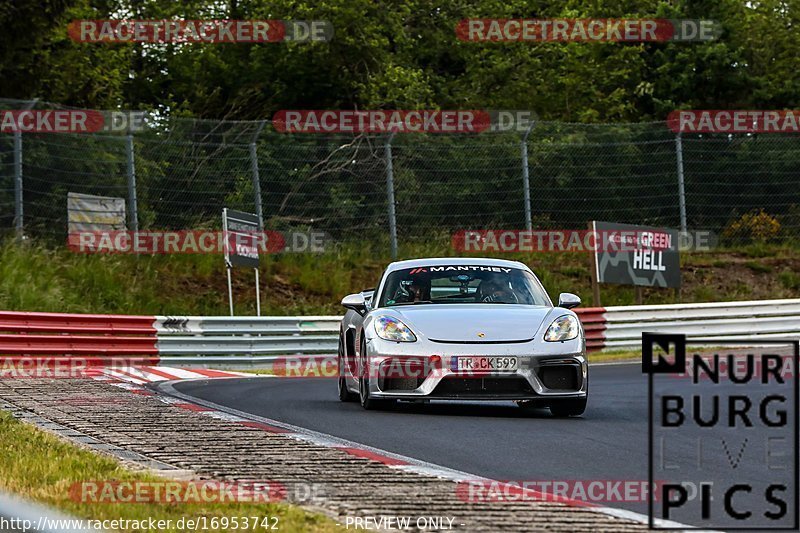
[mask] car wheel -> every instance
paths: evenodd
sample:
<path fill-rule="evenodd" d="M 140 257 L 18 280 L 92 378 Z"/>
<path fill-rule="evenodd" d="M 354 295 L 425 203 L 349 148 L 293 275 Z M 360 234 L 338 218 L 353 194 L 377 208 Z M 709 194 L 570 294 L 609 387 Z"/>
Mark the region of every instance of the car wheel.
<path fill-rule="evenodd" d="M 348 390 L 345 375 L 346 371 L 343 344 L 341 335 L 339 339 L 338 358 L 338 369 L 339 374 L 338 381 L 338 396 L 340 401 L 345 402 L 355 402 L 358 396 Z"/>
<path fill-rule="evenodd" d="M 584 413 L 587 403 L 587 399 L 586 397 L 579 399 L 562 400 L 549 406 L 552 415 L 559 417 L 579 416 Z"/>
<path fill-rule="evenodd" d="M 369 393 L 369 385 L 368 378 L 362 375 L 359 379 L 359 397 L 361 406 L 366 410 L 373 410 L 377 408 L 375 400 L 370 398 Z"/>

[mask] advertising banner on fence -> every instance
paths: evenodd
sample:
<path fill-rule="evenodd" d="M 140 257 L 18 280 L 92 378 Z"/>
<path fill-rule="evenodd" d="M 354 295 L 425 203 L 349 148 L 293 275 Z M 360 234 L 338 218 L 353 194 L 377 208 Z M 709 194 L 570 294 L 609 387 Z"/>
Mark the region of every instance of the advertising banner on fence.
<path fill-rule="evenodd" d="M 679 252 L 679 231 L 670 229 L 635 225 L 592 221 L 593 232 L 602 232 L 612 242 L 620 244 L 617 252 L 612 245 L 599 247 L 595 257 L 595 266 L 598 283 L 605 283 L 657 287 L 679 288 L 681 282 Z"/>
<path fill-rule="evenodd" d="M 91 232 L 110 230 L 126 230 L 126 206 L 124 198 L 108 197 L 91 195 L 69 192 L 67 199 L 68 221 L 68 233 Z"/>

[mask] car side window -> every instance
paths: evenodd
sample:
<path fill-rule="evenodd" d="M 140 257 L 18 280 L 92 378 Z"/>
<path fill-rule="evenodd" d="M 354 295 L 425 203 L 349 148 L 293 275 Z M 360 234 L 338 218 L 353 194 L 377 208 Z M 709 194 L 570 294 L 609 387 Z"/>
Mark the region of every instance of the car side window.
<path fill-rule="evenodd" d="M 384 294 L 390 289 L 388 282 L 390 275 L 385 272 L 384 273 L 379 281 L 375 292 L 372 299 L 373 308 L 377 308 L 381 306 L 381 302 L 384 302 L 384 306 L 387 298 Z M 379 289 L 382 293 L 378 294 Z"/>

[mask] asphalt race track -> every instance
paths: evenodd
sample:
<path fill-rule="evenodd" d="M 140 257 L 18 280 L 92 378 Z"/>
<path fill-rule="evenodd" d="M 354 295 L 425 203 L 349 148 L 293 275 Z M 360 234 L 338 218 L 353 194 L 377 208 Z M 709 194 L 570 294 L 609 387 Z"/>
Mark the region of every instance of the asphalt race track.
<path fill-rule="evenodd" d="M 647 380 L 639 364 L 592 366 L 590 370 L 590 397 L 588 411 L 580 418 L 557 419 L 544 409 L 528 414 L 511 402 L 481 403 L 458 403 L 436 402 L 426 405 L 402 403 L 388 412 L 364 411 L 358 403 L 340 403 L 336 396 L 336 383 L 333 379 L 263 378 L 179 382 L 174 386 L 179 392 L 252 414 L 288 423 L 483 477 L 502 480 L 648 480 L 648 421 Z M 690 441 L 664 453 L 668 463 L 678 463 L 695 477 L 681 478 L 713 480 L 715 487 L 746 481 L 759 489 L 750 495 L 737 495 L 735 502 L 743 508 L 751 506 L 756 514 L 772 508 L 759 487 L 769 483 L 769 472 L 764 468 L 765 446 L 750 434 L 749 447 L 742 448 L 741 440 L 729 439 L 727 435 L 727 452 L 720 446 L 706 445 L 701 474 L 697 473 L 697 451 Z M 648 514 L 645 501 L 614 501 L 600 504 Z M 669 386 L 678 390 L 688 385 L 689 379 L 673 379 Z M 697 523 L 679 512 L 670 518 L 687 523 Z M 792 469 L 789 453 L 782 460 Z M 793 501 L 791 493 L 786 495 L 788 503 Z"/>

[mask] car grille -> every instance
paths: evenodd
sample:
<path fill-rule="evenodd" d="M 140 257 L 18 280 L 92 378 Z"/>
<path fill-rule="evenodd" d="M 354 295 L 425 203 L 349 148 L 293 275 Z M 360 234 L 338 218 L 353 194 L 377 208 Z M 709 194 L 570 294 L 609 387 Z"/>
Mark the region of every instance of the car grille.
<path fill-rule="evenodd" d="M 490 377 L 482 378 L 478 377 L 464 378 L 451 378 L 444 378 L 433 391 L 433 395 L 439 396 L 443 396 L 463 394 L 479 394 L 484 393 L 509 394 L 534 393 L 526 379 L 520 377 L 498 378 Z"/>
<path fill-rule="evenodd" d="M 394 358 L 385 360 L 381 364 L 377 378 L 378 387 L 382 392 L 401 391 L 412 391 L 418 388 L 425 380 L 430 373 L 436 366 L 426 358 L 408 357 L 404 358 Z"/>
<path fill-rule="evenodd" d="M 515 344 L 526 343 L 535 339 L 533 338 L 526 338 L 528 339 L 506 340 L 456 340 L 434 339 L 428 339 L 429 341 L 437 343 L 448 344 L 469 344 L 467 345 L 476 344 L 480 345 L 483 344 Z"/>
<path fill-rule="evenodd" d="M 425 378 L 423 377 L 386 378 L 380 377 L 378 380 L 378 388 L 382 391 L 386 392 L 397 391 L 412 391 L 418 388 L 424 382 Z"/>

